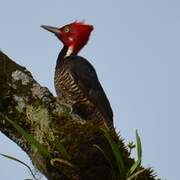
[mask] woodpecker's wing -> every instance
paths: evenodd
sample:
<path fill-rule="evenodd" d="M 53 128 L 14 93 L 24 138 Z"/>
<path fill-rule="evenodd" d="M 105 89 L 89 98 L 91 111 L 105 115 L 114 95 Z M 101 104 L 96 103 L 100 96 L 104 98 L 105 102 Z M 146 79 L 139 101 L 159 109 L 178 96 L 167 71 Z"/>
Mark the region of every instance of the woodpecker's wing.
<path fill-rule="evenodd" d="M 72 56 L 68 57 L 69 60 L 70 72 L 72 76 L 75 80 L 79 87 L 85 94 L 97 107 L 105 117 L 106 118 L 113 123 L 113 113 L 110 104 L 102 87 L 99 81 L 95 70 L 91 64 L 85 59 L 79 56 Z"/>

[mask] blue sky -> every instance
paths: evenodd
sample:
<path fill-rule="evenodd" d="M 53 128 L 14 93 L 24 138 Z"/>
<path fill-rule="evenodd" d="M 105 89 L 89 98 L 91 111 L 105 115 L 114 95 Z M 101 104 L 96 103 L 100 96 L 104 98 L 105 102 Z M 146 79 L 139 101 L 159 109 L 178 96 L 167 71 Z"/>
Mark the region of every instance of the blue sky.
<path fill-rule="evenodd" d="M 83 20 L 94 25 L 94 30 L 88 44 L 80 53 L 80 55 L 90 60 L 96 69 L 100 80 L 111 102 L 114 113 L 114 120 L 117 131 L 120 131 L 122 136 L 127 142 L 135 139 L 135 129 L 138 129 L 140 135 L 142 140 L 143 150 L 143 163 L 145 167 L 153 167 L 162 179 L 177 180 L 179 167 L 178 163 L 180 159 L 178 155 L 180 150 L 179 138 L 180 116 L 179 110 L 180 104 L 180 86 L 179 82 L 180 70 L 180 55 L 179 51 L 180 45 L 180 2 L 173 0 L 145 0 L 128 1 L 117 0 L 97 1 L 93 0 L 89 1 L 78 0 L 74 1 L 59 0 L 49 1 L 36 0 L 26 1 L 20 0 L 14 1 L 6 0 L 2 0 L 0 8 L 0 20 L 1 24 L 0 33 L 0 49 L 6 53 L 18 63 L 26 67 L 30 70 L 37 81 L 42 85 L 47 87 L 55 94 L 53 82 L 54 70 L 56 59 L 62 45 L 53 35 L 41 29 L 40 25 L 45 24 L 57 26 L 61 26 L 76 20 Z M 0 157 L 0 169 L 1 167 L 0 179 L 9 180 L 22 180 L 31 176 L 25 168 L 15 163 Z M 30 162 L 25 153 L 12 142 L 8 140 L 2 133 L 0 136 L 0 152 L 15 156 L 29 164 Z"/>

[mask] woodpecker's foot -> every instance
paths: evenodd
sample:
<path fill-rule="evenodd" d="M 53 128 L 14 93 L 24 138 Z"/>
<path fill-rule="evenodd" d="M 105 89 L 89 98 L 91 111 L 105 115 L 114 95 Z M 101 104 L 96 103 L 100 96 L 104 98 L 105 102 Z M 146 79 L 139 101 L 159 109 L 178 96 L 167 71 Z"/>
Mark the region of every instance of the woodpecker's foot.
<path fill-rule="evenodd" d="M 88 108 L 86 105 L 87 104 L 80 103 L 76 103 L 72 105 L 73 113 L 78 115 L 83 119 L 88 119 L 88 117 L 91 113 L 91 110 L 89 113 Z"/>
<path fill-rule="evenodd" d="M 71 105 L 64 102 L 60 102 L 61 105 L 67 107 L 68 108 L 70 113 L 73 113 L 73 107 Z"/>

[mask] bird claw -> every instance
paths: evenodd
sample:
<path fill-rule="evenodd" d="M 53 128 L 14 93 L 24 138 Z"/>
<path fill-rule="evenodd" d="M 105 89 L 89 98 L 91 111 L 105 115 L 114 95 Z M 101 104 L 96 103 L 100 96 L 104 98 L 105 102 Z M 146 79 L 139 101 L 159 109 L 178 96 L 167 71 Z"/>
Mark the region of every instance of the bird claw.
<path fill-rule="evenodd" d="M 73 113 L 73 107 L 71 105 L 64 102 L 60 102 L 61 105 L 67 107 L 70 113 Z"/>

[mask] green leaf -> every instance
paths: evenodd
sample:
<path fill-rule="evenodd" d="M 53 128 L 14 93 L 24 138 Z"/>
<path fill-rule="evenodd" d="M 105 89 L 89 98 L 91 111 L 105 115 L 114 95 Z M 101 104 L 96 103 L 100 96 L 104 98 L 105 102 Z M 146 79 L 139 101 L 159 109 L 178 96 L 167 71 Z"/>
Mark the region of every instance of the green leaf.
<path fill-rule="evenodd" d="M 143 169 L 136 172 L 137 173 L 131 174 L 133 175 L 128 178 L 127 179 L 127 180 L 131 180 L 138 176 L 138 175 L 142 173 L 147 169 Z"/>
<path fill-rule="evenodd" d="M 127 177 L 131 176 L 135 171 L 137 168 L 138 167 L 140 166 L 141 160 L 142 159 L 138 159 L 131 167 L 127 174 Z"/>
<path fill-rule="evenodd" d="M 66 150 L 66 149 L 63 145 L 62 143 L 58 142 L 56 146 L 57 148 L 57 149 L 63 157 L 65 160 L 70 160 L 71 159 L 70 156 Z"/>
<path fill-rule="evenodd" d="M 33 173 L 30 167 L 30 166 L 27 165 L 27 164 L 20 160 L 12 156 L 11 156 L 4 154 L 0 153 L 0 155 L 4 157 L 17 162 L 21 164 L 22 165 L 23 165 L 28 168 L 28 169 L 35 180 L 38 180 Z"/>
<path fill-rule="evenodd" d="M 98 150 L 100 151 L 107 161 L 113 170 L 113 166 L 111 162 L 111 161 L 104 151 L 99 145 L 95 144 L 93 146 Z"/>
<path fill-rule="evenodd" d="M 136 137 L 137 151 L 138 159 L 131 167 L 127 174 L 127 177 L 132 176 L 130 175 L 134 175 L 133 174 L 140 166 L 142 158 L 142 149 L 140 137 L 138 134 L 137 129 L 136 132 Z"/>
<path fill-rule="evenodd" d="M 127 146 L 128 146 L 131 151 L 133 149 L 137 146 L 133 143 L 135 142 L 129 142 Z"/>
<path fill-rule="evenodd" d="M 136 129 L 136 137 L 137 149 L 138 159 L 142 159 L 142 149 L 141 142 L 140 138 L 138 134 L 138 132 Z"/>
<path fill-rule="evenodd" d="M 16 123 L 8 118 L 9 117 L 4 118 L 12 125 L 13 125 L 14 128 L 25 138 L 28 142 L 29 143 L 35 147 L 36 147 L 39 152 L 44 156 L 50 159 L 51 157 L 51 156 L 46 147 L 38 142 L 32 135 L 28 133 L 21 127 Z"/>
<path fill-rule="evenodd" d="M 55 166 L 55 163 L 57 163 L 61 164 L 66 165 L 72 168 L 76 168 L 75 167 L 73 164 L 66 160 L 59 158 L 54 158 L 50 160 L 51 165 L 54 166 Z"/>
<path fill-rule="evenodd" d="M 98 150 L 100 151 L 107 161 L 111 168 L 112 172 L 112 179 L 118 179 L 114 176 L 116 176 L 114 170 L 113 166 L 110 159 L 109 158 L 104 151 L 99 145 L 95 144 L 93 146 Z"/>
<path fill-rule="evenodd" d="M 113 140 L 108 131 L 102 128 L 100 129 L 103 131 L 104 135 L 108 141 L 110 145 L 112 150 L 115 157 L 117 166 L 118 166 L 119 172 L 121 179 L 125 179 L 125 173 L 126 175 L 125 170 L 123 159 L 121 155 L 121 153 L 118 147 L 118 146 Z"/>

